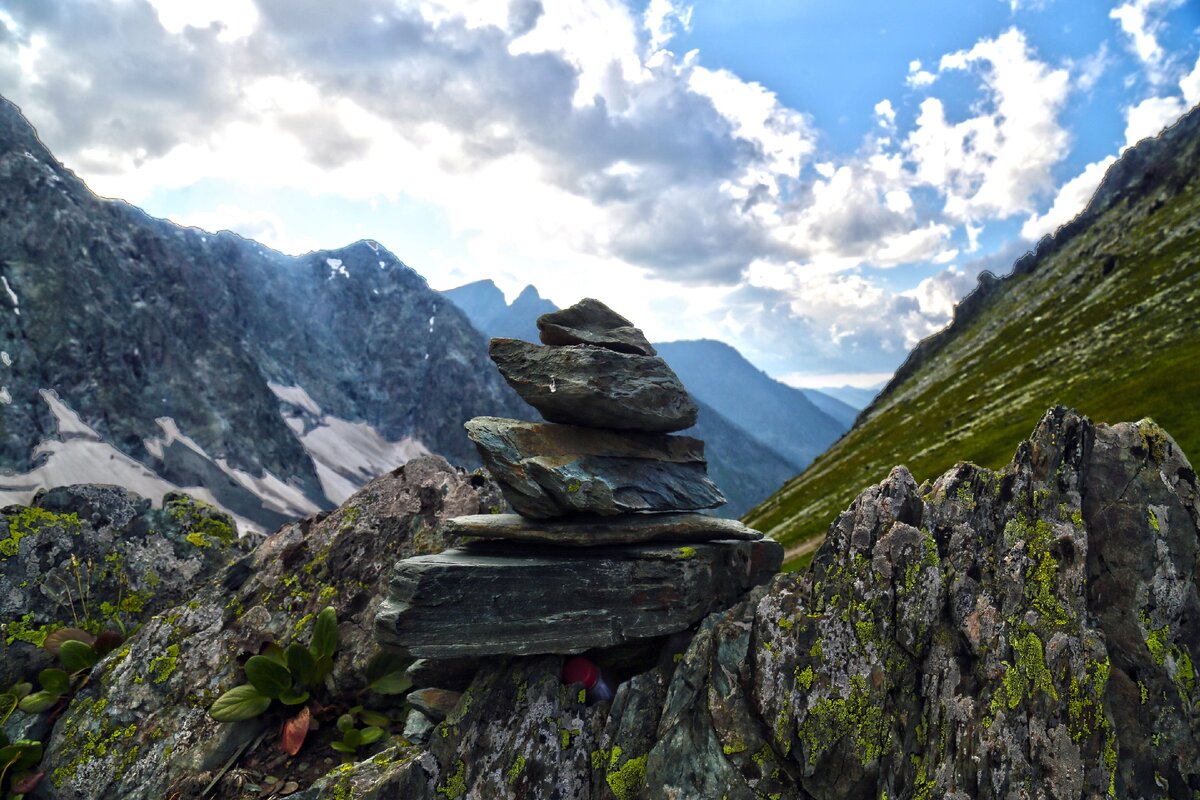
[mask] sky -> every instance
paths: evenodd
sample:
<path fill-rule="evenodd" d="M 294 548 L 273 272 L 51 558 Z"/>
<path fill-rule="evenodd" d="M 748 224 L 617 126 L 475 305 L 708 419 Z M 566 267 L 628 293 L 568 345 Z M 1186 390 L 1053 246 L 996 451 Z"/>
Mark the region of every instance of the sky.
<path fill-rule="evenodd" d="M 340 0 L 0 0 L 0 93 L 18 105 L 54 154 L 102 196 L 121 198 L 181 224 L 234 231 L 293 255 L 374 238 L 441 290 L 490 277 L 512 298 L 528 283 L 562 307 L 592 295 L 629 317 L 655 341 L 705 337 L 726 340 L 769 374 L 797 386 L 877 385 L 919 340 L 943 327 L 982 269 L 1004 274 L 1016 258 L 1081 210 L 1116 156 L 1200 103 L 1200 0 L 986 0 L 960 1 L 828 0 Z"/>

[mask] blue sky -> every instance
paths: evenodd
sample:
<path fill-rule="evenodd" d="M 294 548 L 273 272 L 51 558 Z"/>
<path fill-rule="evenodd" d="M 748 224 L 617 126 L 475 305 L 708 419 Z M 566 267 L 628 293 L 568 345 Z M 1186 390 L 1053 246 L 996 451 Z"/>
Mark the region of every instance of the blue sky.
<path fill-rule="evenodd" d="M 530 282 L 561 306 L 592 294 L 633 318 L 656 340 L 707 336 L 727 340 L 771 374 L 799 385 L 873 384 L 888 376 L 916 341 L 943 326 L 982 268 L 1004 273 L 1019 254 L 1078 212 L 1121 149 L 1169 124 L 1200 99 L 1200 3 L 1195 0 L 997 0 L 828 3 L 773 0 L 554 0 L 351 0 L 333 5 L 315 0 L 0 0 L 0 93 L 21 106 L 49 147 L 100 194 L 128 199 L 156 215 L 209 229 L 228 228 L 288 252 L 338 247 L 362 238 L 377 239 L 442 289 L 486 276 L 512 296 Z"/>

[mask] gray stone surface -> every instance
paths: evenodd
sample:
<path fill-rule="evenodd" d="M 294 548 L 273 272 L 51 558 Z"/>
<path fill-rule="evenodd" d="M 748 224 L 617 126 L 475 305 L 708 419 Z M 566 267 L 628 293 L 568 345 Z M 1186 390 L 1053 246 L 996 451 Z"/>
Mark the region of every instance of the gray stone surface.
<path fill-rule="evenodd" d="M 476 417 L 465 424 L 469 434 L 512 507 L 522 515 L 537 519 L 581 513 L 608 515 L 656 511 L 690 511 L 715 507 L 724 502 L 724 497 L 708 477 L 702 442 L 688 437 L 613 432 L 574 426 L 529 422 L 491 417 Z"/>
<path fill-rule="evenodd" d="M 372 635 L 376 609 L 385 593 L 393 559 L 442 549 L 441 522 L 448 517 L 478 512 L 500 500 L 495 485 L 453 468 L 441 457 L 421 457 L 366 485 L 335 512 L 287 525 L 215 577 L 198 583 L 173 606 L 148 620 L 123 646 L 96 665 L 87 683 L 55 723 L 41 767 L 47 775 L 34 796 L 40 800 L 151 800 L 196 797 L 230 758 L 248 746 L 207 796 L 223 798 L 259 797 L 245 786 L 263 786 L 266 775 L 312 784 L 313 777 L 335 767 L 340 759 L 327 744 L 335 717 L 326 717 L 296 758 L 278 761 L 277 735 L 287 711 L 277 703 L 260 717 L 234 724 L 218 724 L 207 711 L 218 695 L 245 681 L 242 663 L 267 642 L 308 644 L 314 615 L 327 605 L 337 609 L 339 641 L 330 678 L 315 694 L 335 714 L 359 702 L 385 712 L 389 698 L 365 692 L 366 666 L 380 650 Z M 358 751 L 368 762 L 384 747 L 382 743 Z"/>
<path fill-rule="evenodd" d="M 721 541 L 679 546 L 651 545 L 586 550 L 483 542 L 435 555 L 409 559 L 397 565 L 388 596 L 378 615 L 376 632 L 379 641 L 416 656 L 434 658 L 500 654 L 573 653 L 681 631 L 715 610 L 729 606 L 751 588 L 769 579 L 781 566 L 782 548 L 773 540 Z"/>
<path fill-rule="evenodd" d="M 664 360 L 656 356 L 632 355 L 588 345 L 554 347 L 540 346 L 512 339 L 493 339 L 489 346 L 489 354 L 511 387 L 548 421 L 602 428 L 654 432 L 670 432 L 684 429 L 696 424 L 698 411 L 682 384 Z"/>
<path fill-rule="evenodd" d="M 570 546 L 596 546 L 653 542 L 693 542 L 723 539 L 761 540 L 762 534 L 745 526 L 740 521 L 693 513 L 664 513 L 660 514 L 631 514 L 600 518 L 583 516 L 540 521 L 534 521 L 515 514 L 485 514 L 460 517 L 448 521 L 444 529 L 446 536 L 531 542 Z"/>
<path fill-rule="evenodd" d="M 592 345 L 623 353 L 650 356 L 656 355 L 656 351 L 641 331 L 628 320 L 594 298 L 585 298 L 571 307 L 541 315 L 537 320 L 541 340 L 545 345 L 560 346 L 582 344 Z"/>

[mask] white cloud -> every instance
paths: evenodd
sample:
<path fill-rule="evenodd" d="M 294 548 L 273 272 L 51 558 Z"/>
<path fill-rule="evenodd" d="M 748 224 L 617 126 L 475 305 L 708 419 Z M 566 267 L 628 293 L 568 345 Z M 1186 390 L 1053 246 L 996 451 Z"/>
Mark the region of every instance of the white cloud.
<path fill-rule="evenodd" d="M 1109 17 L 1118 21 L 1123 32 L 1129 37 L 1131 49 L 1143 64 L 1152 82 L 1162 83 L 1168 80 L 1169 76 L 1166 68 L 1168 57 L 1158 40 L 1158 34 L 1163 26 L 1163 14 L 1180 4 L 1183 0 L 1128 0 L 1110 11 Z"/>
<path fill-rule="evenodd" d="M 693 6 L 678 4 L 670 0 L 650 0 L 643 16 L 643 23 L 649 35 L 650 50 L 655 51 L 661 49 L 680 33 L 690 31 L 693 12 Z"/>
<path fill-rule="evenodd" d="M 1082 211 L 1095 192 L 1108 168 L 1117 159 L 1113 156 L 1108 156 L 1100 161 L 1089 164 L 1080 174 L 1065 183 L 1060 189 L 1050 209 L 1043 215 L 1032 214 L 1021 228 L 1021 235 L 1025 240 L 1033 241 L 1053 232 L 1073 218 Z"/>
<path fill-rule="evenodd" d="M 199 3 L 188 0 L 149 0 L 164 29 L 173 34 L 180 34 L 186 26 L 205 28 L 216 24 L 220 29 L 219 40 L 229 42 L 249 36 L 258 25 L 259 16 L 253 0 L 209 0 Z"/>
<path fill-rule="evenodd" d="M 891 372 L 794 372 L 780 376 L 779 380 L 797 388 L 837 388 L 845 386 L 868 389 L 878 387 L 887 382 L 893 376 Z"/>
<path fill-rule="evenodd" d="M 891 102 L 889 99 L 883 99 L 874 106 L 874 111 L 879 125 L 886 128 L 895 125 L 896 114 Z"/>
<path fill-rule="evenodd" d="M 1132 146 L 1144 138 L 1157 136 L 1163 129 L 1171 124 L 1186 112 L 1187 108 L 1183 100 L 1177 97 L 1169 96 L 1165 97 L 1150 97 L 1128 108 L 1126 112 L 1125 146 Z"/>
<path fill-rule="evenodd" d="M 941 99 L 931 97 L 922 102 L 916 128 L 905 142 L 919 181 L 946 190 L 945 212 L 955 219 L 963 221 L 1032 211 L 1035 195 L 1053 186 L 1050 168 L 1065 156 L 1069 137 L 1057 121 L 1070 89 L 1069 73 L 1063 69 L 1053 69 L 1035 57 L 1021 32 L 1013 28 L 994 39 L 983 39 L 970 50 L 948 54 L 941 59 L 939 70 L 978 70 L 984 84 L 990 108 L 960 122 L 948 123 Z"/>

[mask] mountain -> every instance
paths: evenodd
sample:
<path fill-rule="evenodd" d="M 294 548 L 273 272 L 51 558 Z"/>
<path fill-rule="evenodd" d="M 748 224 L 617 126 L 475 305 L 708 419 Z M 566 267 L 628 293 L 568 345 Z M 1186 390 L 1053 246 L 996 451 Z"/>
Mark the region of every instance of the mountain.
<path fill-rule="evenodd" d="M 805 388 L 801 388 L 797 390 L 813 404 L 816 408 L 832 418 L 841 426 L 843 432 L 853 425 L 858 413 L 865 404 L 856 407 L 821 390 Z"/>
<path fill-rule="evenodd" d="M 676 372 L 690 392 L 736 424 L 748 431 L 771 449 L 787 458 L 798 470 L 806 466 L 840 436 L 852 424 L 852 419 L 840 422 L 816 406 L 805 393 L 771 378 L 751 364 L 733 347 L 715 340 L 694 340 L 654 344 L 656 348 Z"/>
<path fill-rule="evenodd" d="M 463 463 L 479 463 L 460 423 L 476 414 L 514 414 L 521 404 L 487 361 L 486 344 L 464 315 L 394 255 L 373 240 L 293 258 L 227 232 L 214 234 L 156 219 L 125 203 L 99 198 L 50 154 L 14 105 L 0 101 L 0 446 L 0 499 L 26 503 L 37 488 L 54 483 L 119 482 L 152 498 L 179 487 L 235 513 L 241 523 L 264 529 L 338 503 L 366 480 L 418 453 L 432 451 Z"/>
<path fill-rule="evenodd" d="M 824 412 L 806 394 L 769 378 L 728 345 L 712 340 L 698 340 L 653 345 L 682 380 L 701 410 L 699 423 L 685 433 L 705 440 L 711 475 L 730 501 L 718 511 L 723 515 L 741 516 L 805 466 L 852 424 L 856 411 L 830 398 L 820 399 L 833 413 Z M 485 336 L 516 338 L 538 343 L 540 339 L 536 325 L 537 316 L 558 309 L 529 285 L 510 306 L 492 280 L 482 280 L 444 292 Z"/>
<path fill-rule="evenodd" d="M 840 401 L 856 410 L 860 410 L 868 406 L 882 388 L 882 384 L 874 388 L 862 388 L 848 385 L 837 387 L 822 387 L 814 389 L 804 389 L 803 391 L 830 397 Z"/>
<path fill-rule="evenodd" d="M 490 280 L 480 280 L 442 293 L 464 312 L 478 330 L 487 332 L 489 337 L 514 338 L 535 343 L 539 341 L 536 320 L 541 315 L 557 310 L 557 306 L 540 296 L 536 288 L 531 285 L 525 287 L 511 304 L 507 303 L 501 290 Z"/>
<path fill-rule="evenodd" d="M 1152 417 L 1173 432 L 1185 452 L 1200 452 L 1200 234 L 1200 109 L 1195 109 L 1156 139 L 1142 141 L 1113 164 L 1085 211 L 1015 263 L 1012 273 L 1000 279 L 984 272 L 976 289 L 957 306 L 951 325 L 919 344 L 859 419 L 854 428 L 800 475 L 746 517 L 748 523 L 790 545 L 792 562 L 815 547 L 828 523 L 865 484 L 882 479 L 894 464 L 905 463 L 919 480 L 933 477 L 963 458 L 989 468 L 1002 464 L 1011 445 L 1051 404 L 1069 405 L 1099 421 Z"/>

